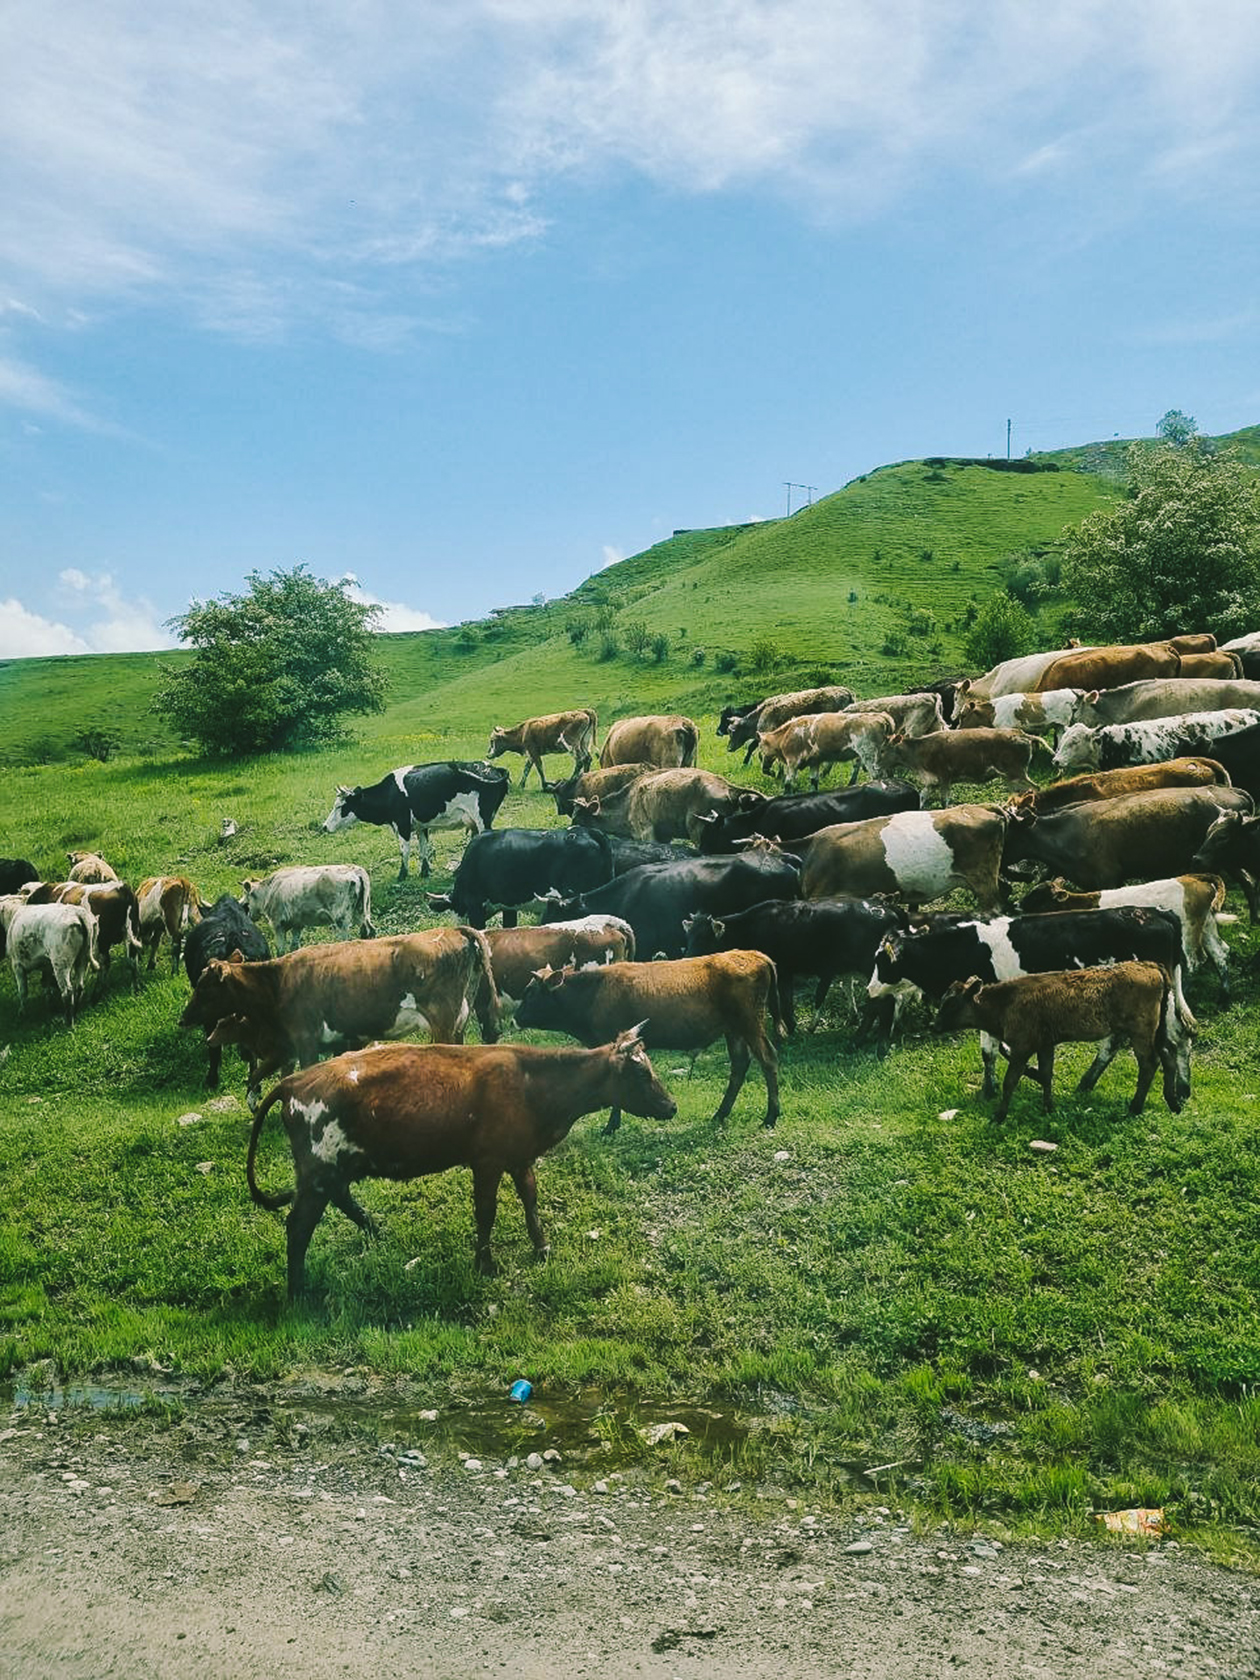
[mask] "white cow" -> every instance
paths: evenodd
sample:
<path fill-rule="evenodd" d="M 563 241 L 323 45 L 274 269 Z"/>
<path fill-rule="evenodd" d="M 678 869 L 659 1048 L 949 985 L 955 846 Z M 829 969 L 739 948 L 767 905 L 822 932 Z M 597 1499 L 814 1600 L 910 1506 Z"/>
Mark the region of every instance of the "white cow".
<path fill-rule="evenodd" d="M 315 926 L 332 926 L 340 939 L 352 939 L 356 923 L 363 938 L 373 937 L 375 932 L 371 922 L 371 884 L 367 870 L 356 864 L 281 867 L 263 880 L 244 881 L 245 909 L 253 921 L 268 920 L 274 929 L 280 954 L 299 948 L 301 930 Z"/>
<path fill-rule="evenodd" d="M 96 918 L 80 904 L 53 903 L 33 906 L 24 904 L 12 915 L 7 928 L 7 950 L 17 989 L 19 1012 L 24 1008 L 27 984 L 32 973 L 51 974 L 66 1014 L 67 1023 L 73 1025 L 74 1013 L 83 995 L 89 972 L 98 970 Z"/>
<path fill-rule="evenodd" d="M 1260 722 L 1260 713 L 1250 709 L 1230 708 L 1212 712 L 1193 713 L 1169 719 L 1159 719 L 1091 728 L 1081 722 L 1066 729 L 1053 759 L 1061 774 L 1155 763 L 1189 752 L 1208 751 L 1212 740 L 1229 735 Z"/>

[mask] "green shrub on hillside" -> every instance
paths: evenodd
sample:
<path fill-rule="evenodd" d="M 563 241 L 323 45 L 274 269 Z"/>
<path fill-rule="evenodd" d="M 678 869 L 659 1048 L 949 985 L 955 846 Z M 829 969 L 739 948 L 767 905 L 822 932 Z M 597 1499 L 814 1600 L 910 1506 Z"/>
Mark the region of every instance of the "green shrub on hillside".
<path fill-rule="evenodd" d="M 1026 609 L 1008 595 L 1000 594 L 994 596 L 980 608 L 963 638 L 964 655 L 973 666 L 981 670 L 988 670 L 1000 662 L 1033 651 L 1036 637 L 1034 621 Z"/>

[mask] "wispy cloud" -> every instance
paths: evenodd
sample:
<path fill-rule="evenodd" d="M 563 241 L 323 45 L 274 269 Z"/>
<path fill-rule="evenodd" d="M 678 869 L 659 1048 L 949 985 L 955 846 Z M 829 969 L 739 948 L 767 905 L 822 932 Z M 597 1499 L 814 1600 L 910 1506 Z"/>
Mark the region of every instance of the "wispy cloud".
<path fill-rule="evenodd" d="M 421 631 L 444 627 L 444 622 L 424 611 L 398 602 L 385 601 L 364 589 L 355 574 L 347 573 L 339 581 L 348 596 L 359 603 L 379 607 L 380 611 L 374 620 L 373 627 L 378 632 L 398 632 Z"/>
<path fill-rule="evenodd" d="M 58 602 L 80 626 L 81 637 L 92 652 L 136 651 L 169 648 L 177 645 L 177 638 L 163 624 L 154 605 L 144 597 L 128 598 L 108 571 L 90 574 L 76 568 L 67 568 L 58 573 Z"/>
<path fill-rule="evenodd" d="M 93 651 L 85 640 L 64 623 L 49 619 L 31 611 L 15 598 L 0 599 L 0 658 L 10 659 L 61 654 L 81 654 Z"/>

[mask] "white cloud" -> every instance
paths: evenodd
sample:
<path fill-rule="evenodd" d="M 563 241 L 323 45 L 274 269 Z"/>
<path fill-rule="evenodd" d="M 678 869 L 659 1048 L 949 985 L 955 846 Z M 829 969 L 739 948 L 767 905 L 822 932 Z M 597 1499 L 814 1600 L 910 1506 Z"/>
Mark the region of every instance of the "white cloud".
<path fill-rule="evenodd" d="M 396 633 L 428 630 L 445 627 L 445 621 L 437 620 L 428 613 L 402 603 L 386 601 L 363 589 L 355 574 L 347 573 L 339 580 L 350 598 L 362 604 L 378 606 L 381 610 L 373 624 L 374 630 L 381 633 Z"/>
<path fill-rule="evenodd" d="M 29 414 L 35 414 L 95 432 L 107 432 L 113 430 L 91 415 L 67 389 L 33 368 L 15 359 L 0 356 L 0 406 L 9 406 Z"/>
<path fill-rule="evenodd" d="M 602 544 L 600 570 L 606 569 L 624 560 L 626 556 L 623 551 L 610 544 Z"/>
<path fill-rule="evenodd" d="M 87 646 L 79 651 L 110 652 L 155 650 L 177 646 L 177 638 L 164 627 L 153 604 L 142 596 L 132 600 L 125 596 L 110 573 L 88 574 L 77 568 L 67 568 L 58 573 L 58 600 L 68 616 L 81 623 L 80 636 Z"/>
<path fill-rule="evenodd" d="M 0 658 L 10 659 L 62 654 L 81 654 L 93 651 L 88 644 L 65 624 L 47 619 L 30 611 L 14 598 L 0 599 Z"/>

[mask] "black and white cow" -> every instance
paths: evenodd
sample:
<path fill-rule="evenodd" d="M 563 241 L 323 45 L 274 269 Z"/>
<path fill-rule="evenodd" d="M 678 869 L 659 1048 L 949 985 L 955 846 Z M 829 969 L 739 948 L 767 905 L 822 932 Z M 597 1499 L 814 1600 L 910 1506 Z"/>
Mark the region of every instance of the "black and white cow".
<path fill-rule="evenodd" d="M 429 836 L 432 829 L 466 828 L 472 836 L 489 830 L 510 786 L 510 776 L 506 769 L 474 761 L 446 761 L 398 767 L 371 787 L 339 788 L 332 810 L 322 826 L 327 833 L 360 822 L 392 827 L 399 843 L 401 862 L 398 880 L 406 880 L 413 833 L 419 837 L 420 875 L 430 875 L 433 851 Z"/>
<path fill-rule="evenodd" d="M 1172 718 L 1145 720 L 1092 728 L 1083 723 L 1073 724 L 1064 732 L 1054 757 L 1055 766 L 1063 774 L 1162 762 L 1176 756 L 1207 752 L 1207 743 L 1255 725 L 1260 719 L 1260 713 L 1247 708 L 1232 707 L 1216 711 L 1193 713 Z"/>
<path fill-rule="evenodd" d="M 1191 1029 L 1194 1023 L 1182 992 L 1182 928 L 1175 914 L 1147 907 L 1120 907 L 1112 909 L 1005 916 L 984 920 L 963 920 L 951 915 L 891 936 L 879 948 L 867 993 L 879 1011 L 881 1028 L 891 1029 L 898 1005 L 907 992 L 917 991 L 939 1000 L 953 983 L 976 976 L 985 982 L 1004 981 L 1026 975 L 1135 959 L 1158 962 L 1172 977 L 1178 1015 Z M 998 1044 L 981 1034 L 985 1096 L 995 1093 L 994 1073 Z"/>
<path fill-rule="evenodd" d="M 456 870 L 449 894 L 430 895 L 430 907 L 437 911 L 452 911 L 460 921 L 483 930 L 488 917 L 501 909 L 505 928 L 517 925 L 517 909 L 554 890 L 579 893 L 611 881 L 614 872 L 611 848 L 607 836 L 581 827 L 561 830 L 506 829 L 473 836 Z"/>
<path fill-rule="evenodd" d="M 768 900 L 741 911 L 719 917 L 699 911 L 685 921 L 688 957 L 740 949 L 758 950 L 773 960 L 778 972 L 780 1001 L 785 1025 L 790 1033 L 796 1030 L 794 983 L 798 974 L 817 978 L 813 1010 L 819 1015 L 832 981 L 845 974 L 869 976 L 880 944 L 903 926 L 903 914 L 892 906 L 867 899 L 838 897 L 812 900 Z"/>

